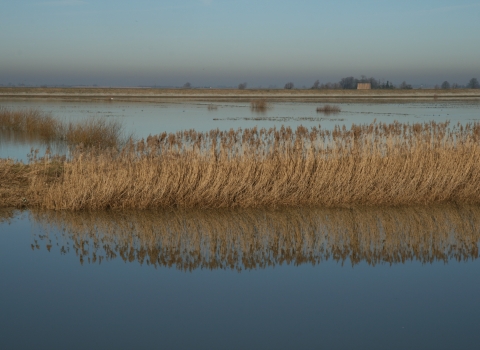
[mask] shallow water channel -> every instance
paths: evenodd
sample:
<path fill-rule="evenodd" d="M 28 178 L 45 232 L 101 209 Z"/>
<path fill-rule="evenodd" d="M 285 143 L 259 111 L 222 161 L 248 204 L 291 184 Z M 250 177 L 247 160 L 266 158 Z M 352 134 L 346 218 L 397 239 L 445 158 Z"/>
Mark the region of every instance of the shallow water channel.
<path fill-rule="evenodd" d="M 480 262 L 478 258 L 480 235 L 480 206 L 443 205 L 430 207 L 328 209 L 314 208 L 231 210 L 176 210 L 97 212 L 67 212 L 0 210 L 0 348 L 43 349 L 133 348 L 200 349 L 473 349 L 480 343 Z M 338 104 L 343 111 L 334 115 L 316 114 L 316 108 L 322 104 L 302 103 L 275 103 L 264 113 L 251 112 L 249 103 L 216 103 L 216 109 L 207 109 L 209 103 L 202 103 L 64 102 L 40 101 L 0 101 L 0 106 L 10 108 L 38 108 L 66 121 L 94 117 L 116 118 L 124 124 L 126 133 L 141 138 L 153 134 L 190 129 L 206 131 L 216 128 L 223 130 L 253 127 L 314 126 L 331 129 L 335 125 L 392 121 L 409 122 L 449 121 L 463 124 L 480 120 L 480 104 L 451 102 L 362 104 Z M 26 161 L 31 147 L 44 150 L 47 145 L 4 132 L 0 134 L 0 158 L 9 157 Z"/>

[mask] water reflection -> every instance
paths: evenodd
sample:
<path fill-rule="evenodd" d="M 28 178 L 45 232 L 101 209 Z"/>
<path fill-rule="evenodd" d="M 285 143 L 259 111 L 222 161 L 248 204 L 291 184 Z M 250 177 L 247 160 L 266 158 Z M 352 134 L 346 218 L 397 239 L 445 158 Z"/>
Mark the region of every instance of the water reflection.
<path fill-rule="evenodd" d="M 247 270 L 263 268 L 284 264 L 318 264 L 326 260 L 332 259 L 342 264 L 356 265 L 364 261 L 371 265 L 402 263 L 409 260 L 416 260 L 425 263 L 454 260 L 460 261 L 478 258 L 478 244 L 480 237 L 480 206 L 446 206 L 433 207 L 324 209 L 306 208 L 267 210 L 240 210 L 204 211 L 200 210 L 180 211 L 84 212 L 80 213 L 58 212 L 30 212 L 31 217 L 41 226 L 40 234 L 34 234 L 32 249 L 51 248 L 58 245 L 61 253 L 75 253 L 82 263 L 100 263 L 105 260 L 120 258 L 125 261 L 156 266 L 175 267 L 182 270 L 192 270 L 197 268 Z"/>
<path fill-rule="evenodd" d="M 46 150 L 49 149 L 53 154 L 60 155 L 64 155 L 67 153 L 68 149 L 67 143 L 62 141 L 50 142 L 46 142 L 37 134 L 25 133 L 14 130 L 4 129 L 0 128 L 0 155 L 3 159 L 6 156 L 17 160 L 27 161 L 28 155 L 32 149 L 39 149 L 39 156 L 43 156 Z"/>
<path fill-rule="evenodd" d="M 7 222 L 7 223 L 11 221 L 15 216 L 16 210 L 7 208 L 0 208 L 0 223 Z"/>

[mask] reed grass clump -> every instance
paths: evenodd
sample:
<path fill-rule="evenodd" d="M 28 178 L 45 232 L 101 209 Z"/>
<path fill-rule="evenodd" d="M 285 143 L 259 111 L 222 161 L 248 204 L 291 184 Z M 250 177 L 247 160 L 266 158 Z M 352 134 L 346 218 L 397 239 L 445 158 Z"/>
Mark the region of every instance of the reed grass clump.
<path fill-rule="evenodd" d="M 323 113 L 327 114 L 332 113 L 337 113 L 341 112 L 341 108 L 338 106 L 326 104 L 327 105 L 325 105 L 321 107 L 317 107 L 316 111 L 318 112 L 316 113 Z"/>
<path fill-rule="evenodd" d="M 300 127 L 294 130 L 288 127 L 265 129 L 212 130 L 204 133 L 193 130 L 155 135 L 136 142 L 131 140 L 119 150 L 111 148 L 106 150 L 77 148 L 62 164 L 60 175 L 47 171 L 53 161 L 40 158 L 27 165 L 29 169 L 21 169 L 29 182 L 22 196 L 39 207 L 58 210 L 84 210 L 169 207 L 196 208 L 310 206 L 330 207 L 363 205 L 374 206 L 388 206 L 442 203 L 480 203 L 480 123 L 452 126 L 448 123 L 433 122 L 409 124 L 395 122 L 391 124 L 379 123 L 336 127 L 332 130 Z M 2 162 L 0 171 L 9 172 L 14 163 Z"/>
<path fill-rule="evenodd" d="M 0 107 L 0 129 L 6 130 L 10 130 L 18 132 L 28 136 L 34 136 L 43 141 L 49 141 L 58 138 L 63 132 L 63 124 L 57 120 L 48 113 L 42 112 L 36 109 L 12 110 L 2 107 Z"/>
<path fill-rule="evenodd" d="M 86 147 L 96 147 L 101 148 L 116 147 L 120 146 L 121 140 L 121 135 L 123 131 L 123 126 L 117 121 L 95 118 L 91 118 L 79 123 L 71 122 L 67 125 L 64 138 L 69 144 L 74 145 L 82 144 Z"/>
<path fill-rule="evenodd" d="M 251 101 L 250 106 L 251 110 L 257 112 L 265 112 L 270 107 L 269 104 L 266 99 L 257 99 Z"/>
<path fill-rule="evenodd" d="M 123 127 L 120 122 L 113 120 L 109 120 L 102 118 L 91 118 L 76 122 L 66 122 L 56 119 L 50 114 L 35 109 L 13 110 L 5 108 L 0 108 L 0 129 L 15 132 L 30 139 L 36 139 L 46 142 L 65 142 L 69 145 L 77 145 L 81 144 L 85 147 L 95 147 L 99 148 L 118 147 L 124 142 L 123 137 Z"/>

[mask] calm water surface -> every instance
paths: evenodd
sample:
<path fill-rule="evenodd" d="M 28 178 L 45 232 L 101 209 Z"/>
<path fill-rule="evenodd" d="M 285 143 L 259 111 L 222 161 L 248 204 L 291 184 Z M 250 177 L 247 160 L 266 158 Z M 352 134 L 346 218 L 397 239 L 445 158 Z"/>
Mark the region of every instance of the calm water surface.
<path fill-rule="evenodd" d="M 275 103 L 264 113 L 251 112 L 249 103 L 214 103 L 216 110 L 208 110 L 208 102 L 155 103 L 142 103 L 114 101 L 110 102 L 70 102 L 48 101 L 20 101 L 0 101 L 0 106 L 13 109 L 26 108 L 37 108 L 63 120 L 79 120 L 92 117 L 103 117 L 118 120 L 124 125 L 126 134 L 132 133 L 139 138 L 146 138 L 148 135 L 192 129 L 199 131 L 207 131 L 218 128 L 224 130 L 255 127 L 263 128 L 279 127 L 283 125 L 295 128 L 300 125 L 311 127 L 315 126 L 330 129 L 337 125 L 345 125 L 349 128 L 352 123 L 370 123 L 375 120 L 388 123 L 397 120 L 401 122 L 427 122 L 433 120 L 440 122 L 449 120 L 453 123 L 466 123 L 480 120 L 480 102 L 450 102 L 394 103 L 338 103 L 342 111 L 335 115 L 327 115 L 316 113 L 316 108 L 323 104 L 313 103 Z M 32 147 L 44 150 L 46 146 L 36 142 L 28 142 L 12 144 L 5 136 L 0 135 L 0 157 L 8 157 L 25 160 Z"/>
<path fill-rule="evenodd" d="M 480 207 L 441 206 L 429 208 L 405 208 L 389 209 L 367 208 L 327 210 L 319 209 L 199 211 L 163 211 L 84 213 L 20 212 L 3 211 L 0 226 L 0 260 L 2 284 L 0 290 L 0 343 L 2 349 L 129 348 L 206 349 L 474 349 L 480 341 L 480 264 L 478 258 L 480 234 Z"/>

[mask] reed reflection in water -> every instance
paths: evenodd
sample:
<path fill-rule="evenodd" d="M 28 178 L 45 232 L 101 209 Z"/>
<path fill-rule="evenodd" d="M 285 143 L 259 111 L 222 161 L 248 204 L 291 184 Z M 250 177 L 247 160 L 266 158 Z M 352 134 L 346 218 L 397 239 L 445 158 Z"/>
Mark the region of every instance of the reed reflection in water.
<path fill-rule="evenodd" d="M 384 263 L 393 264 L 413 260 L 429 263 L 454 259 L 460 261 L 478 258 L 478 245 L 480 237 L 480 206 L 436 206 L 431 207 L 379 208 L 323 209 L 318 208 L 221 210 L 98 212 L 55 212 L 45 211 L 31 212 L 32 217 L 42 227 L 41 234 L 35 234 L 32 249 L 40 248 L 40 242 L 45 240 L 48 251 L 57 242 L 63 254 L 73 250 L 82 262 L 97 263 L 119 257 L 125 261 L 157 266 L 174 267 L 183 270 L 192 270 L 198 268 L 248 270 L 284 264 L 316 264 L 332 259 L 343 264 L 349 261 L 353 266 L 363 261 L 371 265 Z"/>
<path fill-rule="evenodd" d="M 14 158 L 19 158 L 20 160 L 27 161 L 27 154 L 29 149 L 39 149 L 40 154 L 44 154 L 46 149 L 49 149 L 52 154 L 61 155 L 65 155 L 68 151 L 68 147 L 66 142 L 61 140 L 49 141 L 43 140 L 39 135 L 13 130 L 4 129 L 0 128 L 0 156 L 3 158 L 7 157 Z M 6 155 L 4 149 L 6 148 L 11 148 L 10 153 L 14 153 L 15 157 L 8 153 Z"/>

